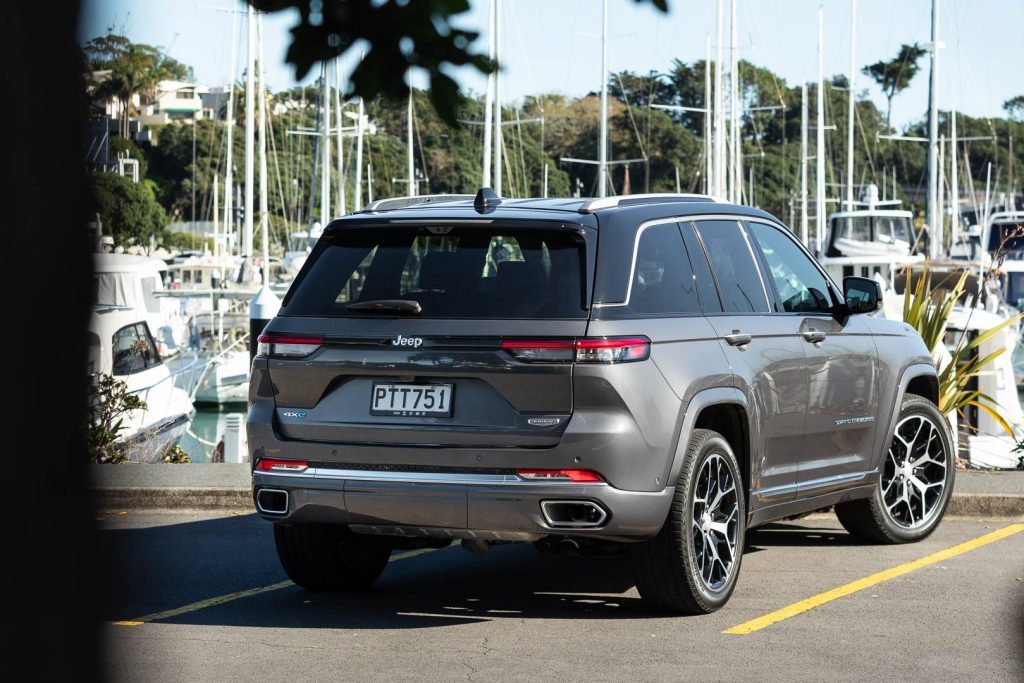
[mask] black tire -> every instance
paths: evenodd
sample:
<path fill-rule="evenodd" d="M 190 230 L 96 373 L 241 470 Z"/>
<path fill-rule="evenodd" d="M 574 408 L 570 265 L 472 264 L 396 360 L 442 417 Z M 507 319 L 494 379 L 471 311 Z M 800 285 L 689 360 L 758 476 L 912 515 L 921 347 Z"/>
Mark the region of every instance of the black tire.
<path fill-rule="evenodd" d="M 274 524 L 274 533 L 278 556 L 283 568 L 291 580 L 308 590 L 331 592 L 359 590 L 370 586 L 382 573 L 390 558 L 391 548 L 379 539 L 353 535 L 342 525 L 296 525 Z"/>
<path fill-rule="evenodd" d="M 915 418 L 920 418 L 929 422 L 935 427 L 945 460 L 945 469 L 941 474 L 942 488 L 926 509 L 916 508 L 922 514 L 923 522 L 916 525 L 908 525 L 899 521 L 902 514 L 915 512 L 912 502 L 897 503 L 892 513 L 885 500 L 886 492 L 890 485 L 900 486 L 898 481 L 891 484 L 890 469 L 898 473 L 890 449 L 898 449 L 894 457 L 901 457 L 900 445 L 895 443 L 896 435 L 891 436 L 882 460 L 880 480 L 871 497 L 842 503 L 835 506 L 836 515 L 845 529 L 853 535 L 868 542 L 884 544 L 899 544 L 919 541 L 930 535 L 939 524 L 948 506 L 955 480 L 955 459 L 948 423 L 933 403 L 925 398 L 911 395 L 904 399 L 897 421 L 897 425 L 912 424 Z"/>
<path fill-rule="evenodd" d="M 724 606 L 732 594 L 740 568 L 746 523 L 745 492 L 740 468 L 729 443 L 717 432 L 697 428 L 693 432 L 668 516 L 658 535 L 651 540 L 631 546 L 634 576 L 643 602 L 655 608 L 674 613 L 695 614 L 710 613 Z M 727 525 L 732 529 L 733 549 L 728 571 L 706 580 L 702 572 L 707 566 L 708 557 L 703 533 L 694 531 L 695 500 L 699 486 L 704 486 L 702 474 L 705 464 L 726 469 L 733 483 L 733 493 L 722 497 L 723 503 L 733 509 L 730 518 L 735 517 L 735 523 Z M 727 543 L 715 548 L 729 549 Z"/>

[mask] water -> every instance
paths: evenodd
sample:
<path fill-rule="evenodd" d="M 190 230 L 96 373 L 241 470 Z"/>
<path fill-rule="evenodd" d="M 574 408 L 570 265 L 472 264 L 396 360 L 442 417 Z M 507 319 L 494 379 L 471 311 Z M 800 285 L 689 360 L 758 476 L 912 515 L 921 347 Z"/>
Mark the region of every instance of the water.
<path fill-rule="evenodd" d="M 194 463 L 210 462 L 213 449 L 215 444 L 223 439 L 225 418 L 228 413 L 246 413 L 248 407 L 243 403 L 219 405 L 196 405 L 196 413 L 189 430 L 179 441 L 178 445 L 188 453 Z M 208 443 L 203 443 L 199 439 Z"/>

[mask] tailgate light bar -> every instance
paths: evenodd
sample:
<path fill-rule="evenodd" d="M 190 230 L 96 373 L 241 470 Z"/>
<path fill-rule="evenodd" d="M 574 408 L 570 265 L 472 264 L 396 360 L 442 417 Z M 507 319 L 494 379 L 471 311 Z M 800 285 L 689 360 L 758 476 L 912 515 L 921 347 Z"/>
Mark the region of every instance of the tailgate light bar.
<path fill-rule="evenodd" d="M 256 470 L 261 471 L 298 473 L 308 469 L 308 462 L 300 460 L 289 460 L 262 458 L 257 461 Z"/>
<path fill-rule="evenodd" d="M 524 339 L 502 340 L 501 348 L 507 351 L 518 360 L 525 362 L 565 362 L 574 361 L 578 363 L 613 363 L 632 362 L 646 360 L 650 355 L 651 340 L 645 336 L 630 336 L 626 337 L 595 337 L 571 339 Z"/>
<path fill-rule="evenodd" d="M 316 336 L 281 335 L 271 333 L 258 336 L 257 355 L 285 358 L 299 358 L 307 356 L 319 349 L 323 343 L 322 337 Z"/>
<path fill-rule="evenodd" d="M 598 474 L 590 470 L 580 469 L 517 469 L 516 474 L 519 478 L 534 481 L 567 481 L 581 483 L 603 483 L 604 479 Z"/>

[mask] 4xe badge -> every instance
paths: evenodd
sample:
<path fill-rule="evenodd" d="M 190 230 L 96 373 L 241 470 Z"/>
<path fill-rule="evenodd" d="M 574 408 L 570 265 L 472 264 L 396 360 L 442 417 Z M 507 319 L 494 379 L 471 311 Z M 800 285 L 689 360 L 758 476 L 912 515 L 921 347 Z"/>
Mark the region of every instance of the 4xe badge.
<path fill-rule="evenodd" d="M 418 337 L 405 337 L 400 334 L 390 342 L 392 346 L 404 346 L 418 348 L 423 344 L 423 339 Z"/>
<path fill-rule="evenodd" d="M 283 417 L 299 418 L 305 418 L 307 414 L 306 412 L 285 411 L 281 412 Z"/>

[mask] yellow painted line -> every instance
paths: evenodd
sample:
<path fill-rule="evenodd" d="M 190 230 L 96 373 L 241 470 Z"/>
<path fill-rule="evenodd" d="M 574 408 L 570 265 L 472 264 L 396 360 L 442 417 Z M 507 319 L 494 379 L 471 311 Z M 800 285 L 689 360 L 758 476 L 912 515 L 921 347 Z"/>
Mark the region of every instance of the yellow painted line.
<path fill-rule="evenodd" d="M 196 602 L 173 609 L 146 615 L 130 620 L 125 620 L 112 622 L 114 626 L 133 627 L 152 622 L 164 620 L 229 602 L 289 587 L 295 585 L 290 579 L 265 586 L 227 594 Z M 402 560 L 438 550 L 434 548 L 423 548 L 409 551 L 398 554 L 391 558 L 391 562 Z"/>
<path fill-rule="evenodd" d="M 899 565 L 792 604 L 783 608 L 726 630 L 721 633 L 733 635 L 744 635 L 752 633 L 840 598 L 927 566 L 935 564 L 1018 533 L 1024 530 L 1024 524 L 1011 524 L 1011 525 L 960 544 L 907 563 Z"/>

